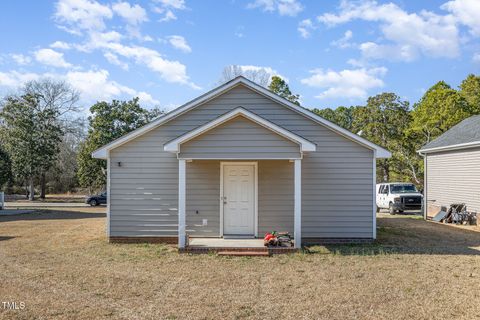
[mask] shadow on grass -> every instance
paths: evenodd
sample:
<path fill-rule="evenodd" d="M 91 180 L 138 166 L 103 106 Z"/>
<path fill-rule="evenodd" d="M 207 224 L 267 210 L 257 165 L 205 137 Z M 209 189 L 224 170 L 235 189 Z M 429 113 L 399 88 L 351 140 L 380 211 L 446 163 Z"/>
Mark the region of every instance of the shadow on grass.
<path fill-rule="evenodd" d="M 318 254 L 361 255 L 405 254 L 470 255 L 480 255 L 480 232 L 472 229 L 464 229 L 453 226 L 421 220 L 414 216 L 395 216 L 395 217 L 377 218 L 377 240 L 370 244 L 340 244 L 336 245 L 330 244 L 309 246 L 305 248 L 305 253 Z"/>
<path fill-rule="evenodd" d="M 0 241 L 11 240 L 9 239 L 13 239 L 16 237 L 10 236 L 0 236 Z"/>
<path fill-rule="evenodd" d="M 69 210 L 69 211 L 58 209 L 53 210 L 51 209 L 33 209 L 36 211 L 32 213 L 13 215 L 0 216 L 0 222 L 14 221 L 29 220 L 47 220 L 70 219 L 80 219 L 99 218 L 106 217 L 106 213 L 102 212 L 90 212 L 83 210 Z"/>

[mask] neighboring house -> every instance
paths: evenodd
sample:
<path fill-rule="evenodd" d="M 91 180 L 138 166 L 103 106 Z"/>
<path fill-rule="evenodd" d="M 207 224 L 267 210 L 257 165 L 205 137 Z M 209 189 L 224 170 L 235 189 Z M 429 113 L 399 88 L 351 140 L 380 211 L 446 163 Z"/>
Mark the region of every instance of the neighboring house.
<path fill-rule="evenodd" d="M 238 77 L 222 85 L 101 148 L 93 153 L 94 158 L 108 159 L 108 192 L 107 231 L 110 241 L 178 241 L 180 249 L 186 246 L 185 234 L 192 237 L 262 237 L 268 231 L 287 231 L 294 235 L 296 248 L 303 242 L 324 239 L 376 239 L 375 198 L 375 159 L 390 157 L 388 151 L 342 128 L 242 77 Z"/>
<path fill-rule="evenodd" d="M 458 203 L 465 203 L 468 210 L 480 212 L 480 115 L 476 115 L 464 120 L 434 140 L 422 147 L 419 153 L 424 156 L 425 180 L 424 185 L 425 217 L 434 215 L 443 207 L 448 208 L 451 204 Z"/>

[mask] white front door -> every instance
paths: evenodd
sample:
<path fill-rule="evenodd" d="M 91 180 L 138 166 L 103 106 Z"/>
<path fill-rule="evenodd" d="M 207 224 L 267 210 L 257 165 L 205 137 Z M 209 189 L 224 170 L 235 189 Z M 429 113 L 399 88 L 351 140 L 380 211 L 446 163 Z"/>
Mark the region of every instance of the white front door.
<path fill-rule="evenodd" d="M 224 164 L 223 169 L 223 213 L 224 235 L 255 235 L 255 182 L 255 164 Z"/>

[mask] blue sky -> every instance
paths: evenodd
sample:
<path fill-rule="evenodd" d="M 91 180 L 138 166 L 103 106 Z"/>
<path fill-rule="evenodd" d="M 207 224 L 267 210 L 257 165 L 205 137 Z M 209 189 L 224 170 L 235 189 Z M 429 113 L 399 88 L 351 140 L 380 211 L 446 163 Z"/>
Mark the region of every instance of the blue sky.
<path fill-rule="evenodd" d="M 480 0 L 375 1 L 369 0 L 352 1 L 260 0 L 233 1 L 201 0 L 96 1 L 92 0 L 24 1 L 0 1 L 0 93 L 9 93 L 26 81 L 47 76 L 67 81 L 81 92 L 81 103 L 87 107 L 97 100 L 126 99 L 138 95 L 145 106 L 157 105 L 169 110 L 217 86 L 223 68 L 228 65 L 239 65 L 246 69 L 261 68 L 272 74 L 278 74 L 286 78 L 293 92 L 300 94 L 303 106 L 319 108 L 363 104 L 369 96 L 386 91 L 394 92 L 413 103 L 435 82 L 444 80 L 456 87 L 468 73 L 480 73 Z"/>

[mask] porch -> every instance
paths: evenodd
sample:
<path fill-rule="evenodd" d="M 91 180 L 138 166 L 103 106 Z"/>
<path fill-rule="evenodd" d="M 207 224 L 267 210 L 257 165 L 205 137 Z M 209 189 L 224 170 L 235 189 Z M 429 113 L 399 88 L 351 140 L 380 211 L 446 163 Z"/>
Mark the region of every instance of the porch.
<path fill-rule="evenodd" d="M 185 178 L 185 184 L 184 207 L 179 202 L 179 248 L 191 247 L 222 248 L 263 248 L 263 238 L 265 233 L 274 231 L 281 232 L 288 232 L 297 248 L 301 246 L 300 241 L 294 242 L 301 239 L 301 207 L 294 204 L 301 199 L 299 189 L 295 195 L 295 179 L 301 175 L 301 160 L 251 160 L 243 161 L 209 160 L 189 160 L 184 162 Z M 297 179 L 297 188 L 300 189 L 301 179 Z M 183 186 L 180 180 L 179 187 Z"/>
<path fill-rule="evenodd" d="M 185 248 L 179 248 L 180 252 L 189 253 L 198 253 L 198 254 L 211 252 L 224 253 L 228 255 L 260 255 L 283 254 L 296 252 L 299 249 L 291 247 L 265 247 L 262 239 L 236 239 L 214 238 L 189 238 Z"/>
<path fill-rule="evenodd" d="M 165 144 L 163 150 L 175 153 L 178 159 L 178 227 L 179 249 L 191 250 L 246 249 L 268 251 L 263 245 L 262 240 L 230 239 L 221 239 L 227 235 L 231 238 L 262 238 L 266 231 L 287 231 L 294 236 L 294 248 L 301 248 L 301 209 L 302 161 L 304 153 L 317 150 L 315 144 L 242 108 L 238 108 Z M 218 239 L 195 240 L 194 236 L 202 238 L 204 234 Z"/>

